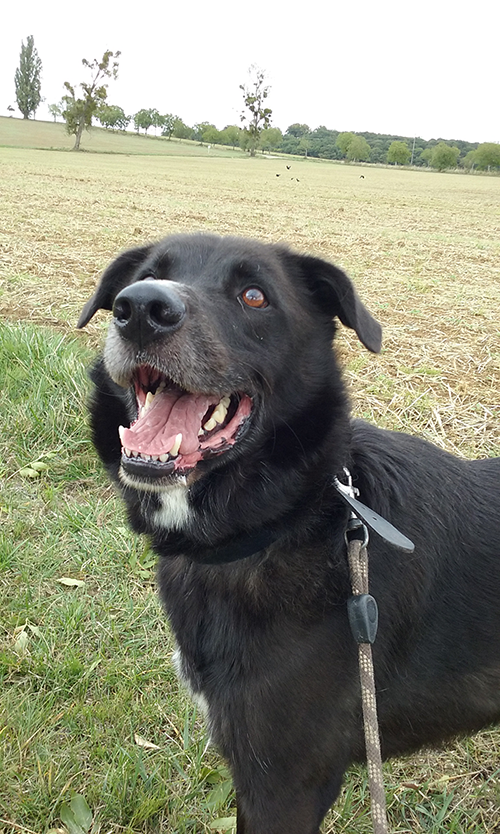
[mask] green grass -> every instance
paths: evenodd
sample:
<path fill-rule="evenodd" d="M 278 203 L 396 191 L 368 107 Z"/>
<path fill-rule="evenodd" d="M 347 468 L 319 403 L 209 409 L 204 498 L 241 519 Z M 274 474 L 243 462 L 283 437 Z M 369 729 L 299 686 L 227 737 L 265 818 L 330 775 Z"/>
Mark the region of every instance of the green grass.
<path fill-rule="evenodd" d="M 243 157 L 244 153 L 239 149 L 222 146 L 211 146 L 209 151 L 207 146 L 190 140 L 167 139 L 150 135 L 108 130 L 95 126 L 83 133 L 81 145 L 81 152 L 129 155 L 203 156 L 220 157 Z M 64 150 L 69 151 L 73 149 L 75 137 L 67 134 L 65 124 L 43 121 L 4 117 L 0 116 L 0 147 L 16 147 L 51 150 Z"/>
<path fill-rule="evenodd" d="M 85 349 L 76 341 L 44 329 L 1 325 L 0 353 L 4 400 L 2 435 L 2 536 L 0 544 L 0 586 L 2 595 L 0 673 L 1 682 L 0 817 L 15 825 L 44 832 L 58 821 L 62 801 L 68 799 L 72 790 L 84 796 L 94 815 L 94 829 L 121 827 L 128 831 L 150 830 L 165 820 L 166 830 L 194 831 L 214 816 L 209 799 L 214 786 L 228 781 L 218 762 L 202 755 L 206 741 L 194 709 L 179 689 L 170 661 L 173 644 L 154 589 L 154 562 L 146 546 L 127 531 L 120 506 L 97 466 L 86 435 L 83 412 L 86 385 L 84 369 Z M 137 743 L 136 736 L 158 746 L 154 750 Z"/>
<path fill-rule="evenodd" d="M 0 821 L 1 834 L 62 829 L 74 791 L 90 809 L 94 833 L 208 834 L 213 819 L 234 817 L 234 804 L 226 769 L 207 744 L 203 725 L 174 676 L 171 664 L 172 638 L 156 597 L 153 559 L 145 543 L 129 533 L 121 505 L 97 463 L 85 425 L 86 367 L 109 319 L 101 312 L 84 333 L 74 333 L 75 319 L 104 267 L 119 250 L 174 231 L 207 230 L 289 242 L 298 248 L 329 258 L 349 270 L 368 305 L 384 324 L 384 353 L 369 356 L 348 331 L 339 332 L 337 347 L 353 396 L 356 413 L 387 427 L 421 433 L 446 448 L 471 457 L 500 454 L 500 407 L 498 178 L 365 168 L 363 181 L 358 166 L 292 162 L 301 183 L 285 178 L 282 159 L 215 158 L 195 145 L 197 156 L 153 155 L 146 149 L 175 144 L 133 136 L 124 138 L 143 150 L 124 157 L 120 137 L 106 133 L 107 153 L 76 154 L 18 147 L 36 142 L 47 149 L 60 125 L 0 119 L 0 144 L 5 144 L 0 162 L 0 376 L 2 383 L 0 450 Z M 500 829 L 499 729 L 432 752 L 385 765 L 389 812 L 393 832 L 422 834 L 497 834 Z M 353 769 L 324 826 L 325 834 L 367 834 L 371 831 L 365 770 Z M 38 130 L 51 128 L 43 142 Z"/>
<path fill-rule="evenodd" d="M 133 536 L 126 527 L 120 505 L 96 463 L 85 429 L 83 404 L 87 387 L 84 366 L 90 355 L 80 340 L 34 326 L 1 324 L 0 329 L 0 371 L 3 383 L 2 448 L 2 534 L 0 545 L 1 630 L 0 830 L 11 832 L 22 830 L 41 832 L 60 826 L 74 792 L 86 802 L 95 832 L 168 832 L 174 834 L 209 832 L 212 820 L 234 818 L 232 787 L 225 766 L 207 749 L 204 728 L 177 682 L 171 664 L 172 640 L 155 593 L 153 559 L 144 542 Z M 396 829 L 433 834 L 493 831 L 484 820 L 498 819 L 494 810 L 500 799 L 498 760 L 492 748 L 488 758 L 482 753 L 480 782 L 472 795 L 466 770 L 457 782 L 429 784 L 425 776 L 433 766 L 430 754 L 420 773 L 414 762 L 386 765 L 389 810 Z M 324 830 L 360 834 L 371 830 L 365 771 L 353 769 Z M 469 753 L 468 769 L 477 770 L 476 753 Z M 453 760 L 441 765 L 455 776 Z"/>

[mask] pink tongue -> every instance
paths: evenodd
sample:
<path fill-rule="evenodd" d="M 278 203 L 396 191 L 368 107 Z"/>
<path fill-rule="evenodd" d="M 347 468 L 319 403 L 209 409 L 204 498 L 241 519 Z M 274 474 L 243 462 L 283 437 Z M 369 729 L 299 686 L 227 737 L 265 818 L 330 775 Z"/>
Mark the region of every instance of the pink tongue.
<path fill-rule="evenodd" d="M 120 434 L 123 447 L 146 455 L 159 455 L 169 453 L 178 434 L 183 434 L 179 453 L 186 455 L 194 452 L 199 448 L 200 440 L 198 436 L 201 426 L 201 422 L 209 407 L 217 404 L 220 397 L 205 395 L 177 394 L 173 392 L 163 392 L 156 395 L 146 414 L 138 419 L 130 428 L 121 429 Z"/>

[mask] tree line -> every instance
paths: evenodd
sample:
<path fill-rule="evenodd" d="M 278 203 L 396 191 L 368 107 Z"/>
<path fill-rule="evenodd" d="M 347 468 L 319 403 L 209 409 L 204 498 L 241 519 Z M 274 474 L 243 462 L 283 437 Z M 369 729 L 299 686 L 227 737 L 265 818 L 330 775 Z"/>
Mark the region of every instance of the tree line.
<path fill-rule="evenodd" d="M 180 116 L 170 113 L 162 114 L 156 108 L 142 109 L 128 116 L 120 106 L 107 103 L 108 81 L 117 78 L 119 53 L 107 50 L 100 61 L 83 59 L 82 63 L 88 72 L 86 80 L 77 85 L 64 82 L 65 93 L 59 103 L 48 105 L 55 122 L 59 116 L 65 120 L 68 133 L 75 136 L 74 150 L 79 150 L 83 130 L 90 127 L 95 119 L 105 129 L 126 131 L 132 123 L 137 133 L 143 131 L 146 135 L 152 129 L 166 139 L 194 140 L 207 145 L 221 145 L 240 148 L 254 156 L 258 152 L 277 152 L 315 158 L 395 165 L 427 166 L 440 171 L 460 167 L 469 170 L 500 170 L 500 143 L 473 143 L 457 140 L 451 144 L 441 139 L 424 140 L 420 137 L 406 137 L 365 132 L 341 132 L 320 126 L 312 130 L 307 124 L 293 123 L 284 132 L 271 125 L 272 111 L 267 102 L 270 90 L 264 71 L 255 66 L 250 67 L 248 82 L 239 86 L 243 96 L 243 108 L 239 124 L 226 125 L 221 131 L 213 123 L 201 122 L 189 127 Z M 16 101 L 25 119 L 34 116 L 41 101 L 41 63 L 31 35 L 22 43 L 19 68 L 15 72 Z"/>

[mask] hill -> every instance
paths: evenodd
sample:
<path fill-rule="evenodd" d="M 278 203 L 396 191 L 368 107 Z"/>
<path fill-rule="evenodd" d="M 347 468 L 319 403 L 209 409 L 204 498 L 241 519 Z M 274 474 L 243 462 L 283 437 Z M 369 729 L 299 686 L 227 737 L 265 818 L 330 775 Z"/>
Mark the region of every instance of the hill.
<path fill-rule="evenodd" d="M 225 157 L 241 157 L 245 154 L 239 149 L 233 151 L 230 147 L 212 146 L 209 151 L 207 146 L 191 140 L 168 139 L 161 137 L 138 135 L 134 133 L 108 130 L 98 127 L 93 127 L 82 137 L 82 150 L 87 152 L 138 155 L 210 156 Z M 0 147 L 14 147 L 55 150 L 71 150 L 74 143 L 74 137 L 68 135 L 64 124 L 46 121 L 30 120 L 0 116 Z"/>

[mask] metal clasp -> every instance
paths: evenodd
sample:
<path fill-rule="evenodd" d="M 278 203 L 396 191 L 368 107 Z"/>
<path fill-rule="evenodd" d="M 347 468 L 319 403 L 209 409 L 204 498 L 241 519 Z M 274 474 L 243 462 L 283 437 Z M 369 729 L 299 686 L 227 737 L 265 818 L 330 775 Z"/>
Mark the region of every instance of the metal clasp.
<path fill-rule="evenodd" d="M 367 547 L 369 540 L 369 533 L 368 528 L 358 516 L 352 510 L 344 536 L 347 544 L 353 539 L 360 538 L 359 534 L 361 531 L 363 535 L 362 544 L 363 547 Z M 337 477 L 333 477 L 336 486 L 339 491 L 351 498 L 356 498 L 359 494 L 359 490 L 353 486 L 352 475 L 347 467 L 342 467 L 347 480 L 347 484 L 343 484 Z"/>

